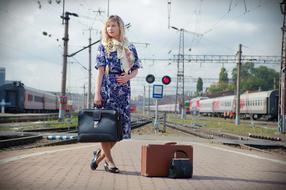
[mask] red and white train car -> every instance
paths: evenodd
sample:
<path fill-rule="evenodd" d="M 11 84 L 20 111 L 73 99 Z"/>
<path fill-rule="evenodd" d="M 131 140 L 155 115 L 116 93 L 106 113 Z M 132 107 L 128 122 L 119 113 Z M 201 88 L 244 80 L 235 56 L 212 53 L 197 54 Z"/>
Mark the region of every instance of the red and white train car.
<path fill-rule="evenodd" d="M 199 114 L 199 111 L 201 107 L 200 100 L 204 100 L 209 98 L 207 97 L 197 97 L 190 100 L 190 102 L 189 107 L 191 115 L 192 114 Z"/>
<path fill-rule="evenodd" d="M 278 106 L 278 90 L 270 90 L 272 91 L 267 91 L 251 93 L 245 93 L 240 96 L 240 112 L 243 117 L 253 117 L 254 119 L 259 118 L 263 116 L 267 117 L 269 119 L 273 119 L 277 118 Z M 207 99 L 199 100 L 199 107 L 198 107 L 200 114 L 207 115 L 224 116 L 225 114 L 234 113 L 236 109 L 236 99 L 234 95 L 230 96 L 226 96 Z"/>

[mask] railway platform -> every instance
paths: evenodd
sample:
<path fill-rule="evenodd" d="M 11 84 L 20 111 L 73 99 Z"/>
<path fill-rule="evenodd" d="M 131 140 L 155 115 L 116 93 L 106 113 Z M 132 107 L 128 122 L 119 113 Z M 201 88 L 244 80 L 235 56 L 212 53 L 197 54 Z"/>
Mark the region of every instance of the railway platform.
<path fill-rule="evenodd" d="M 103 163 L 100 164 L 96 171 L 92 171 L 89 166 L 92 156 L 92 152 L 100 146 L 96 143 L 80 143 L 67 145 L 8 151 L 0 152 L 0 189 L 94 189 L 107 190 L 111 189 L 118 190 L 178 190 L 201 189 L 245 189 L 286 189 L 286 160 L 282 157 L 261 152 L 235 148 L 214 143 L 194 137 L 184 136 L 161 136 L 157 134 L 150 135 L 133 135 L 133 139 L 120 141 L 113 149 L 113 157 L 122 173 L 114 174 L 104 171 Z M 193 178 L 189 179 L 172 179 L 165 177 L 145 177 L 140 175 L 140 167 L 141 146 L 144 144 L 161 144 L 175 140 L 179 144 L 189 144 L 194 146 L 194 165 Z"/>

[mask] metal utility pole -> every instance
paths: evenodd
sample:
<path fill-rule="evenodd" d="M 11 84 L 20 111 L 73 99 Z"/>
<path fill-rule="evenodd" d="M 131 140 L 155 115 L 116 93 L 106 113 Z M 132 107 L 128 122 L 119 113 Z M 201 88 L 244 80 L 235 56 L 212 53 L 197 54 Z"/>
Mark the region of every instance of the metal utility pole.
<path fill-rule="evenodd" d="M 143 117 L 145 114 L 145 101 L 146 95 L 145 91 L 146 91 L 145 85 L 144 86 L 143 100 L 143 106 L 142 104 L 143 110 Z"/>
<path fill-rule="evenodd" d="M 171 0 L 168 0 L 168 29 L 170 29 L 170 22 L 171 8 Z"/>
<path fill-rule="evenodd" d="M 63 0 L 63 4 L 62 15 L 62 26 L 64 23 L 64 19 L 63 16 L 64 18 L 65 8 L 65 0 Z"/>
<path fill-rule="evenodd" d="M 179 43 L 179 50 L 177 60 L 177 79 L 176 96 L 175 111 L 177 114 L 177 106 L 178 102 L 180 106 L 179 106 L 181 113 L 181 119 L 185 119 L 185 111 L 184 104 L 185 100 L 184 91 L 184 29 L 179 29 L 175 27 L 172 26 L 171 28 L 172 28 L 179 31 L 180 32 Z M 181 96 L 180 101 L 178 101 L 179 98 Z"/>
<path fill-rule="evenodd" d="M 78 17 L 78 15 L 74 13 L 67 12 L 66 11 L 64 16 L 61 16 L 61 18 L 63 18 L 65 22 L 65 29 L 63 41 L 64 52 L 63 55 L 63 66 L 62 77 L 61 88 L 61 92 L 59 108 L 59 120 L 62 121 L 63 121 L 65 117 L 65 113 L 67 101 L 66 92 L 66 76 L 67 66 L 68 48 L 68 39 L 69 41 L 68 31 L 70 15 Z"/>
<path fill-rule="evenodd" d="M 108 0 L 107 5 L 107 17 L 109 17 L 109 0 Z"/>
<path fill-rule="evenodd" d="M 242 46 L 243 45 L 239 44 L 239 51 L 237 53 L 238 58 L 237 67 L 237 78 L 236 95 L 236 110 L 235 125 L 239 125 L 240 123 L 240 72 L 241 62 L 242 50 Z"/>
<path fill-rule="evenodd" d="M 150 113 L 150 100 L 151 102 L 150 93 L 150 85 L 148 85 L 148 116 Z"/>
<path fill-rule="evenodd" d="M 88 98 L 87 102 L 88 106 L 87 106 L 89 110 L 92 106 L 91 91 L 91 34 L 92 28 L 89 28 L 89 60 L 88 75 L 88 91 L 87 100 Z"/>
<path fill-rule="evenodd" d="M 84 96 L 83 101 L 83 108 L 86 109 L 86 96 L 85 89 L 85 85 L 84 83 L 83 90 L 83 98 Z"/>
<path fill-rule="evenodd" d="M 286 132 L 286 0 L 283 0 L 280 5 L 281 12 L 283 15 L 283 25 L 281 29 L 282 29 L 282 39 L 281 58 L 281 65 L 280 78 L 279 93 L 279 97 L 278 116 L 278 128 L 279 132 L 284 133 Z"/>

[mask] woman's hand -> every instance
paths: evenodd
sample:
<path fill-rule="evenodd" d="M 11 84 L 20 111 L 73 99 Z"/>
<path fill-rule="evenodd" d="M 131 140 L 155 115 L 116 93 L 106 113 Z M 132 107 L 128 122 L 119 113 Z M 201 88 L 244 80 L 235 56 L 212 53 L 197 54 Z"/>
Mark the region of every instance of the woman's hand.
<path fill-rule="evenodd" d="M 128 82 L 130 79 L 130 75 L 129 75 L 126 73 L 122 73 L 120 76 L 116 77 L 116 79 L 119 84 L 123 84 Z"/>
<path fill-rule="evenodd" d="M 100 94 L 101 93 L 97 94 L 96 93 L 94 100 L 94 105 L 97 107 L 102 107 L 102 98 Z"/>
<path fill-rule="evenodd" d="M 131 67 L 131 51 L 128 49 L 125 51 L 128 62 L 129 66 L 130 69 Z"/>

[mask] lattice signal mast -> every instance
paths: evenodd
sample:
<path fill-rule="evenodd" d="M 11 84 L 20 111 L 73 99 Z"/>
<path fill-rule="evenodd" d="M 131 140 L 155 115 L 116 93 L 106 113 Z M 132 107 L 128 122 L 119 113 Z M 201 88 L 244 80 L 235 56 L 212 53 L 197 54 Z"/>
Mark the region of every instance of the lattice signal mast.
<path fill-rule="evenodd" d="M 177 29 L 179 28 L 171 27 L 174 29 L 179 31 L 180 32 L 179 41 L 179 49 L 177 57 L 177 80 L 176 95 L 175 110 L 176 114 L 177 112 L 177 104 L 179 103 L 179 107 L 182 117 L 183 120 L 184 116 L 184 109 L 181 108 L 184 108 L 184 69 L 184 29 Z"/>
<path fill-rule="evenodd" d="M 185 100 L 184 89 L 184 64 L 185 60 L 184 43 L 184 33 L 186 32 L 198 37 L 202 37 L 204 35 L 195 32 L 189 31 L 185 29 L 181 28 L 179 29 L 173 26 L 171 26 L 171 28 L 180 32 L 179 43 L 179 49 L 177 57 L 175 59 L 177 62 L 177 81 L 176 96 L 175 111 L 177 114 L 177 105 L 179 101 L 179 107 L 181 114 L 181 118 L 184 119 L 185 117 L 185 113 L 184 104 Z"/>

